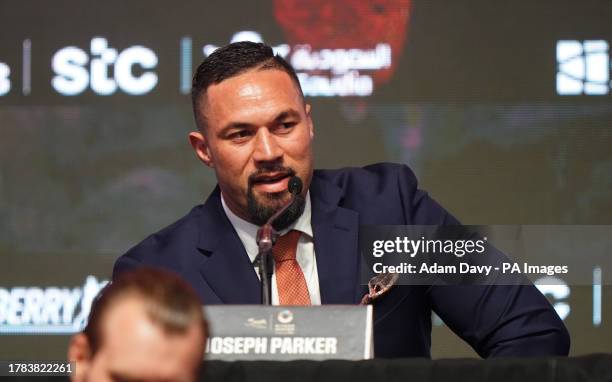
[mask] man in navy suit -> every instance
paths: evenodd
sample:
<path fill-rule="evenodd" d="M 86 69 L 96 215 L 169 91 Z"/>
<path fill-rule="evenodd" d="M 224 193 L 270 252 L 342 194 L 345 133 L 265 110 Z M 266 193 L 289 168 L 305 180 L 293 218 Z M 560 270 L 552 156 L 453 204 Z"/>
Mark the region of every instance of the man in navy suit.
<path fill-rule="evenodd" d="M 287 180 L 297 175 L 304 184 L 300 206 L 283 215 L 274 227 L 282 233 L 297 232 L 291 259 L 293 267 L 281 275 L 279 261 L 272 282 L 272 302 L 276 304 L 297 301 L 301 304 L 357 304 L 368 289 L 360 281 L 360 258 L 357 247 L 360 225 L 453 225 L 459 222 L 422 191 L 418 190 L 415 177 L 408 167 L 394 164 L 378 164 L 365 167 L 334 170 L 313 170 L 312 144 L 314 133 L 310 106 L 305 101 L 295 72 L 282 58 L 273 55 L 271 48 L 261 44 L 241 42 L 218 49 L 201 64 L 194 77 L 192 92 L 193 107 L 198 130 L 189 134 L 190 143 L 199 159 L 215 171 L 218 185 L 203 205 L 197 206 L 177 222 L 146 239 L 116 261 L 114 275 L 144 264 L 174 270 L 192 285 L 206 304 L 261 304 L 260 281 L 253 264 L 257 253 L 255 238 L 258 227 L 290 200 Z M 396 285 L 374 302 L 375 355 L 379 357 L 430 356 L 431 310 L 435 311 L 453 331 L 465 340 L 482 356 L 568 355 L 570 336 L 548 301 L 532 286 L 418 286 Z M 290 293 L 301 297 L 291 301 Z"/>

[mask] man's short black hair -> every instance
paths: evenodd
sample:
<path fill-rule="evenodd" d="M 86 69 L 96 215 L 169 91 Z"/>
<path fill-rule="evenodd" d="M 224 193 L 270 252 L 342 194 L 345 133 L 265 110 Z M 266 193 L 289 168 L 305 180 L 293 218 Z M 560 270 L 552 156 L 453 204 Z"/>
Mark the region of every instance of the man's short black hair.
<path fill-rule="evenodd" d="M 227 79 L 241 74 L 249 70 L 256 69 L 260 70 L 273 69 L 284 71 L 293 79 L 303 98 L 303 93 L 297 76 L 291 65 L 280 56 L 275 55 L 271 47 L 261 43 L 257 43 L 244 41 L 229 44 L 216 50 L 201 63 L 194 74 L 191 93 L 193 110 L 197 126 L 201 131 L 205 124 L 205 119 L 198 107 L 201 96 L 205 93 L 208 87 L 212 85 L 217 84 Z"/>

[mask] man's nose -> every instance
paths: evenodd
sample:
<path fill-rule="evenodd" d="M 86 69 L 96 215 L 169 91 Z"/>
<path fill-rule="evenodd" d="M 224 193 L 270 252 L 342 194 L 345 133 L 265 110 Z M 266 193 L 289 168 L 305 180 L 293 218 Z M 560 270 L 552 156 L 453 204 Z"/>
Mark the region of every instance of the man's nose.
<path fill-rule="evenodd" d="M 277 141 L 275 136 L 266 128 L 260 128 L 257 132 L 255 139 L 255 146 L 253 154 L 253 159 L 257 162 L 265 162 L 274 161 L 282 157 L 282 150 Z"/>

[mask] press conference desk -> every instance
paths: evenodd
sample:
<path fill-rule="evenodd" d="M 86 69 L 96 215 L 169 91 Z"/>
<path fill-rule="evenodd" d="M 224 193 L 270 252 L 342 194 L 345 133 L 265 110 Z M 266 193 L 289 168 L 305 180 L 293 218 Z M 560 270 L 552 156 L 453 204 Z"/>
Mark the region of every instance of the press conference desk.
<path fill-rule="evenodd" d="M 612 354 L 594 354 L 580 357 L 568 358 L 495 359 L 488 360 L 466 359 L 450 359 L 444 360 L 412 359 L 355 361 L 239 361 L 235 362 L 215 361 L 206 361 L 200 380 L 210 382 L 216 381 L 231 382 L 272 382 L 276 381 L 289 382 L 297 381 L 370 382 L 408 381 L 412 382 L 431 381 L 449 382 L 456 381 L 480 381 L 555 382 L 612 381 Z M 10 380 L 25 381 L 68 381 L 67 377 L 18 377 Z"/>
<path fill-rule="evenodd" d="M 412 382 L 427 381 L 511 381 L 524 382 L 529 381 L 548 382 L 569 381 L 573 382 L 588 381 L 612 381 L 612 354 L 595 354 L 572 358 L 493 359 L 489 360 L 465 359 L 430 360 L 426 359 L 373 360 L 367 361 L 296 361 L 286 362 L 256 361 L 234 362 L 210 361 L 205 364 L 203 380 L 231 382 L 235 381 L 264 382 L 283 381 L 330 381 L 339 382 L 408 381 Z"/>

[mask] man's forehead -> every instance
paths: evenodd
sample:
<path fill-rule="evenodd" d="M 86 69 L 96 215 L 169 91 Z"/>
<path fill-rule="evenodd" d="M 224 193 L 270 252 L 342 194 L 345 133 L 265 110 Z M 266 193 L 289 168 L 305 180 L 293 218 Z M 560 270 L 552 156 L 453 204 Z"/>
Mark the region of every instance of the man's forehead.
<path fill-rule="evenodd" d="M 262 96 L 262 91 L 261 87 L 257 84 L 252 82 L 244 85 L 238 89 L 237 95 L 241 97 L 258 97 Z"/>
<path fill-rule="evenodd" d="M 145 303 L 138 296 L 126 295 L 119 298 L 109 307 L 102 322 L 102 334 L 104 339 L 109 340 L 115 337 L 122 340 L 122 336 L 115 336 L 118 332 L 131 333 L 133 338 L 134 334 L 138 335 L 142 334 L 140 329 L 148 327 L 150 320 L 147 314 Z"/>
<path fill-rule="evenodd" d="M 270 122 L 276 119 L 281 112 L 288 110 L 294 110 L 298 115 L 304 112 L 304 102 L 298 87 L 287 73 L 278 69 L 264 69 L 262 70 L 252 70 L 225 80 L 208 88 L 200 104 L 200 110 L 206 121 L 207 130 L 211 129 L 218 131 L 232 124 L 257 124 Z"/>
<path fill-rule="evenodd" d="M 222 105 L 226 102 L 234 100 L 238 102 L 242 102 L 250 100 L 256 101 L 261 100 L 265 97 L 279 97 L 284 96 L 292 99 L 301 99 L 301 94 L 297 86 L 294 81 L 288 73 L 282 70 L 274 68 L 266 69 L 257 68 L 247 71 L 236 76 L 231 77 L 219 83 L 211 85 L 206 91 L 205 96 L 209 105 L 216 106 Z"/>
<path fill-rule="evenodd" d="M 168 333 L 160 324 L 153 321 L 147 311 L 146 304 L 134 297 L 128 297 L 122 299 L 109 309 L 102 330 L 103 339 L 102 346 L 111 354 L 120 358 L 126 354 L 138 355 L 151 358 L 162 357 L 169 357 L 168 352 L 174 352 L 185 347 L 191 352 L 198 347 L 198 339 L 201 339 L 199 327 L 195 321 L 189 325 L 184 333 Z"/>

